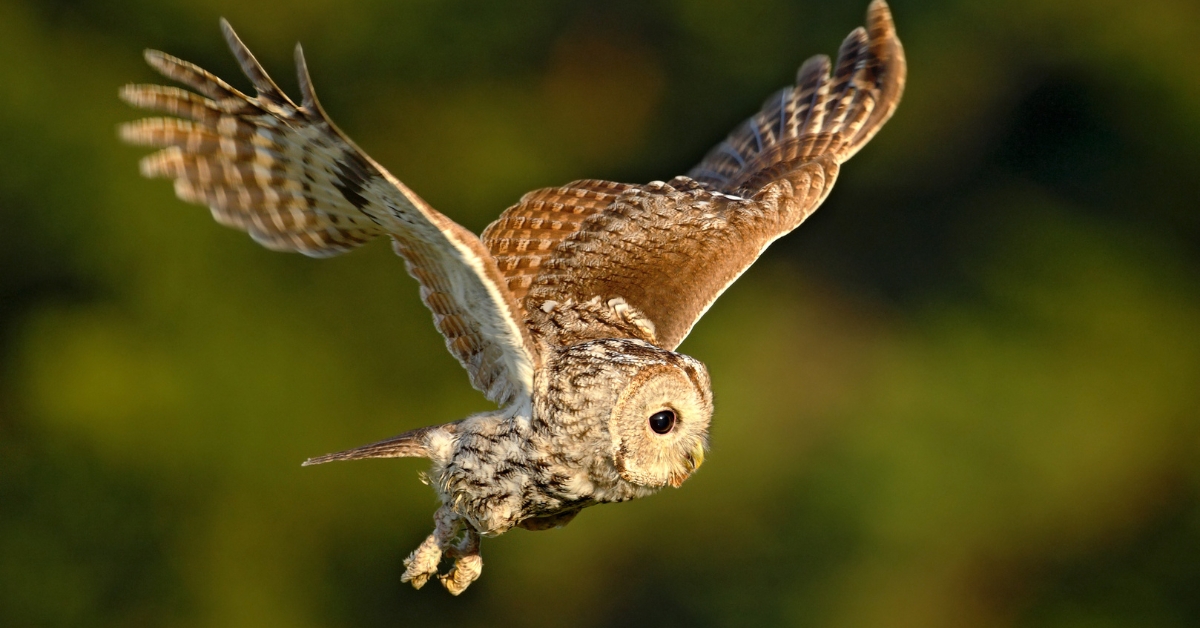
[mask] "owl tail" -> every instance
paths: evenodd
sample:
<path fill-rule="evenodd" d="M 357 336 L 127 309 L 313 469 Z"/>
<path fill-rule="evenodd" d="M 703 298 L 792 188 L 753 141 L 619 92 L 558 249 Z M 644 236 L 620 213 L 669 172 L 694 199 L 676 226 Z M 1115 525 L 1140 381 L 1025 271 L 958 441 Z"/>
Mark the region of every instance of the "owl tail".
<path fill-rule="evenodd" d="M 807 162 L 826 159 L 838 164 L 844 163 L 869 141 L 891 116 L 903 91 L 906 75 L 906 63 L 902 47 L 896 35 L 890 11 L 884 0 L 874 0 L 868 8 L 866 28 L 857 28 L 848 35 L 841 46 L 835 64 L 823 55 L 810 58 L 799 69 L 795 85 L 785 88 L 768 98 L 760 111 L 737 128 L 689 173 L 690 177 L 723 192 L 749 196 Z"/>
<path fill-rule="evenodd" d="M 410 431 L 394 437 L 352 449 L 311 458 L 302 463 L 303 467 L 335 461 L 363 459 L 368 458 L 431 457 L 431 437 L 438 435 L 449 437 L 455 432 L 456 423 L 426 427 Z"/>

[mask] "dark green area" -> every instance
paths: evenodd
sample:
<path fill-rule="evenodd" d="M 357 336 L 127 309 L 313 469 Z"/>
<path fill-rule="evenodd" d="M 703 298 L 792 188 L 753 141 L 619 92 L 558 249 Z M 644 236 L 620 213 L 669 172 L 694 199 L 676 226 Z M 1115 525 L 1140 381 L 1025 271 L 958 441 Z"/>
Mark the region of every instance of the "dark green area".
<path fill-rule="evenodd" d="M 460 598 L 401 586 L 402 559 L 429 531 L 435 502 L 414 461 L 378 461 L 300 469 L 300 460 L 488 408 L 442 345 L 400 261 L 382 244 L 322 262 L 269 252 L 174 198 L 167 183 L 137 177 L 139 150 L 118 144 L 115 125 L 138 116 L 115 98 L 120 84 L 156 80 L 139 53 L 152 46 L 194 61 L 245 87 L 216 27 L 225 15 L 282 85 L 295 94 L 291 45 L 302 40 L 325 109 L 365 149 L 439 209 L 477 232 L 524 191 L 589 176 L 641 182 L 683 173 L 814 53 L 834 53 L 842 36 L 862 21 L 864 2 L 394 2 L 0 2 L 0 483 L 0 626 L 720 626 L 1192 626 L 1200 623 L 1200 211 L 1200 7 L 1186 1 L 898 2 L 893 8 L 911 68 L 908 90 L 895 118 L 845 169 L 827 204 L 796 233 L 779 241 L 709 313 L 681 349 L 709 364 L 718 403 L 708 464 L 682 488 L 633 503 L 590 509 L 565 529 L 484 541 L 485 575 Z"/>

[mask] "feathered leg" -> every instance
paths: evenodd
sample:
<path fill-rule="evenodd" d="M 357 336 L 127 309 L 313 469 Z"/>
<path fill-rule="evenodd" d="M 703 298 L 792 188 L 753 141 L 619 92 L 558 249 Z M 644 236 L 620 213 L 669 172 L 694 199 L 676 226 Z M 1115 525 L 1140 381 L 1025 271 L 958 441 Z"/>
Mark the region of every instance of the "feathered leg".
<path fill-rule="evenodd" d="M 461 519 L 446 506 L 441 506 L 434 515 L 435 529 L 404 561 L 406 570 L 402 577 L 402 582 L 410 582 L 414 588 L 421 589 L 431 576 L 435 575 L 443 553 L 457 534 L 461 525 Z"/>
<path fill-rule="evenodd" d="M 446 552 L 446 557 L 455 559 L 454 565 L 447 574 L 437 576 L 444 586 L 452 595 L 458 595 L 480 576 L 483 564 L 479 551 L 480 537 L 477 531 L 468 525 L 464 529 L 463 538 Z"/>

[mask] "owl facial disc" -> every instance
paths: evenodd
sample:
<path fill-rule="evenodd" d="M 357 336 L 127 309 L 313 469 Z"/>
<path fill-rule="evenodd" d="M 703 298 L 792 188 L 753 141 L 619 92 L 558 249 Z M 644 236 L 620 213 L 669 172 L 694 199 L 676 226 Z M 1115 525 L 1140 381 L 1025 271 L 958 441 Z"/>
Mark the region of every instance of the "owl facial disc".
<path fill-rule="evenodd" d="M 613 462 L 623 480 L 640 486 L 654 488 L 669 485 L 677 487 L 698 468 L 703 461 L 712 409 L 708 377 L 703 365 L 689 357 L 663 351 L 665 359 L 641 369 L 635 373 L 616 401 L 608 425 L 613 444 Z"/>

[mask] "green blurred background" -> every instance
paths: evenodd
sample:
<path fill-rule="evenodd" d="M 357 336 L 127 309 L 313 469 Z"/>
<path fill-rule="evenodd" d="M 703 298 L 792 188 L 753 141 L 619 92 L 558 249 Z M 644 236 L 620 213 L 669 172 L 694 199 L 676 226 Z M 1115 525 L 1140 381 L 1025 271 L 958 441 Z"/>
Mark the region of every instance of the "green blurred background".
<path fill-rule="evenodd" d="M 442 211 L 477 232 L 524 191 L 589 176 L 641 182 L 682 174 L 814 53 L 830 53 L 863 16 L 867 0 L 582 2 L 118 0 L 113 2 L 0 0 L 0 625 L 11 626 L 912 626 L 1200 626 L 1200 6 L 1194 0 L 902 1 L 892 6 L 910 64 L 908 90 L 895 118 L 847 167 L 826 205 L 796 233 L 782 240 L 714 306 L 681 349 L 710 365 L 717 405 L 709 464 L 683 487 L 638 502 L 590 509 L 562 531 L 512 533 L 484 543 L 485 576 L 460 598 L 401 585 L 402 559 L 430 530 L 435 498 L 416 478 L 421 462 L 394 459 L 300 469 L 300 460 L 488 408 L 438 338 L 400 261 L 384 243 L 329 261 L 271 253 L 173 197 L 168 183 L 138 178 L 136 160 L 146 151 L 119 145 L 114 126 L 139 115 L 116 100 L 120 84 L 157 80 L 139 54 L 149 46 L 192 60 L 247 89 L 217 30 L 226 15 L 278 81 L 295 95 L 291 45 L 300 39 L 327 111 L 366 150 Z"/>

